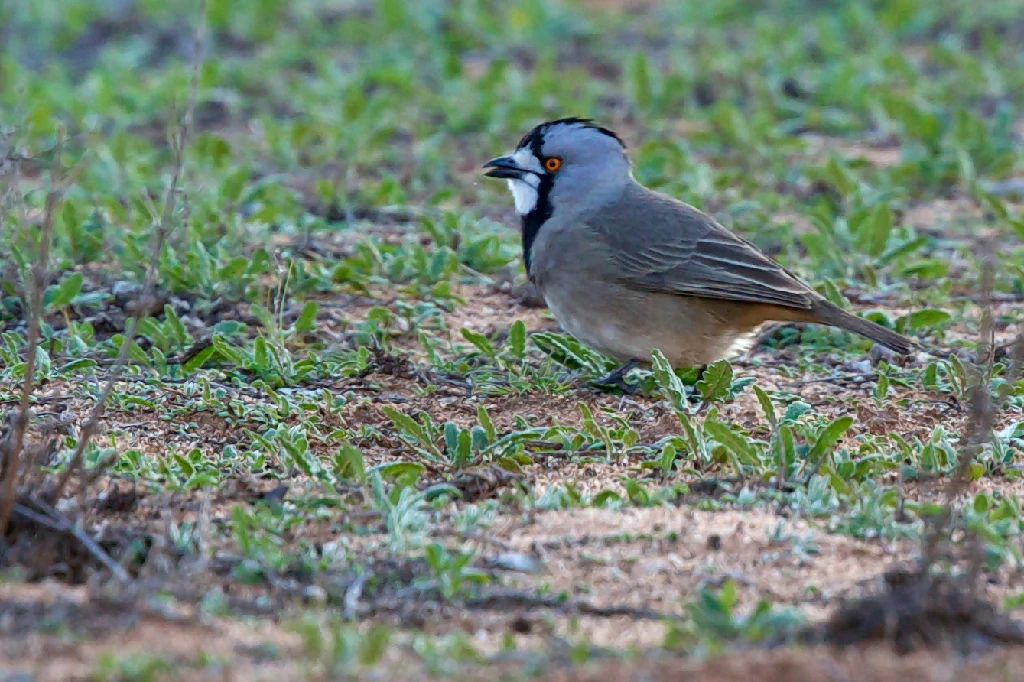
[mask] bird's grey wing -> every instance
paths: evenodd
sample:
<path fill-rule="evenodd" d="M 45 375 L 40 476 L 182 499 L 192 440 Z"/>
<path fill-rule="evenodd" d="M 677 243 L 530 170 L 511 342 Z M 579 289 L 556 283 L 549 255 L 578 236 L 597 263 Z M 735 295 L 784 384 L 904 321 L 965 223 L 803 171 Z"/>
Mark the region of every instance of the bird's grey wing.
<path fill-rule="evenodd" d="M 763 303 L 808 310 L 816 296 L 794 276 L 748 243 L 719 225 L 710 217 L 691 207 L 651 192 L 644 203 L 646 210 L 630 210 L 629 206 L 621 206 L 604 215 L 599 232 L 611 248 L 618 278 L 629 287 L 646 291 L 733 301 Z M 637 222 L 642 216 L 646 216 L 634 231 L 622 226 Z"/>

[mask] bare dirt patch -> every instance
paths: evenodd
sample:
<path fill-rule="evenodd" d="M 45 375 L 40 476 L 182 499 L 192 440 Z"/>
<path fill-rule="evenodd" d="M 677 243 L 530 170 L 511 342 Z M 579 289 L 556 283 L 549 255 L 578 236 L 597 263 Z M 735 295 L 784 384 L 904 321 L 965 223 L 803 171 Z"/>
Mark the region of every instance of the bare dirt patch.
<path fill-rule="evenodd" d="M 132 659 L 156 672 L 187 671 L 188 679 L 201 681 L 294 679 L 302 673 L 294 659 L 299 650 L 297 637 L 270 622 L 251 624 L 205 617 L 200 619 L 188 611 L 172 617 L 111 602 L 106 604 L 83 588 L 73 589 L 54 583 L 35 585 L 0 585 L 0 632 L 4 633 L 0 647 L 0 673 L 17 680 L 20 673 L 40 682 L 94 679 L 93 674 L 115 674 L 114 660 L 126 667 Z"/>
<path fill-rule="evenodd" d="M 931 682 L 966 680 L 981 682 L 1001 682 L 1015 678 L 1015 670 L 1024 663 L 1024 653 L 1020 649 L 995 654 L 969 661 L 948 653 L 924 652 L 903 658 L 883 647 L 837 652 L 825 649 L 770 651 L 752 651 L 713 657 L 707 660 L 687 661 L 672 659 L 658 661 L 640 660 L 621 661 L 607 660 L 569 669 L 554 671 L 540 678 L 546 682 L 601 682 L 612 679 L 646 680 L 653 682 L 747 682 L 755 679 L 762 682 Z"/>
<path fill-rule="evenodd" d="M 588 595 L 592 602 L 600 605 L 622 604 L 676 614 L 704 588 L 716 588 L 730 580 L 738 584 L 743 609 L 752 607 L 759 599 L 767 598 L 777 603 L 809 606 L 812 613 L 820 613 L 826 602 L 850 593 L 874 576 L 880 563 L 910 558 L 910 547 L 897 544 L 870 544 L 828 534 L 800 519 L 785 519 L 763 510 L 727 511 L 701 511 L 684 507 L 643 509 L 587 509 L 538 515 L 531 524 L 515 529 L 492 528 L 492 534 L 520 551 L 529 551 L 540 558 L 546 570 L 535 578 L 521 578 L 524 588 L 539 581 L 571 594 Z M 638 644 L 653 645 L 650 632 L 625 629 L 615 634 Z"/>

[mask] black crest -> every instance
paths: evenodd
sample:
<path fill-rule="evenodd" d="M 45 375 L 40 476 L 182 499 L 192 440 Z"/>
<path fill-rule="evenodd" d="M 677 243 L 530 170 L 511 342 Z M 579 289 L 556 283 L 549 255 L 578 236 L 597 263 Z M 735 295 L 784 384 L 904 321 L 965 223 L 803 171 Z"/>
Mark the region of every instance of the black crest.
<path fill-rule="evenodd" d="M 520 141 L 517 147 L 518 149 L 529 148 L 538 159 L 541 157 L 541 149 L 544 137 L 548 129 L 558 125 L 571 125 L 576 124 L 597 131 L 614 139 L 625 149 L 625 143 L 616 133 L 607 128 L 597 125 L 592 119 L 575 117 L 568 117 L 543 123 L 537 126 L 527 133 Z"/>

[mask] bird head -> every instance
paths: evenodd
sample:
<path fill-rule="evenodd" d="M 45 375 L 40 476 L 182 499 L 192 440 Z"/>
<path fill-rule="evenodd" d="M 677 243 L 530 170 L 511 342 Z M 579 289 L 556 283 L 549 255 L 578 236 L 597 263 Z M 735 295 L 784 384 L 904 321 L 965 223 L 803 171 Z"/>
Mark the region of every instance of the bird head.
<path fill-rule="evenodd" d="M 524 218 L 538 212 L 550 215 L 552 207 L 571 204 L 581 207 L 600 197 L 601 191 L 621 184 L 630 178 L 630 169 L 623 142 L 615 133 L 594 123 L 589 119 L 565 118 L 540 124 L 525 135 L 511 154 L 492 159 L 483 166 L 488 177 L 505 179 L 513 196 L 516 212 Z"/>

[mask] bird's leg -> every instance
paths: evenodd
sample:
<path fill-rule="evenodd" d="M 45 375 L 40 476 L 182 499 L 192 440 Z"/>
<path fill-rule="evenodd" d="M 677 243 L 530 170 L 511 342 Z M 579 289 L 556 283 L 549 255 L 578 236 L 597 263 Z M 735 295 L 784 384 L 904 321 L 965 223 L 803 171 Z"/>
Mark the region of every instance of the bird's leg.
<path fill-rule="evenodd" d="M 625 376 L 633 369 L 640 365 L 639 361 L 634 359 L 624 363 L 614 370 L 607 374 L 591 382 L 598 386 L 604 386 L 617 388 L 628 394 L 632 394 L 637 390 L 635 386 L 625 383 Z"/>

